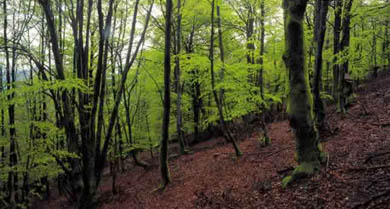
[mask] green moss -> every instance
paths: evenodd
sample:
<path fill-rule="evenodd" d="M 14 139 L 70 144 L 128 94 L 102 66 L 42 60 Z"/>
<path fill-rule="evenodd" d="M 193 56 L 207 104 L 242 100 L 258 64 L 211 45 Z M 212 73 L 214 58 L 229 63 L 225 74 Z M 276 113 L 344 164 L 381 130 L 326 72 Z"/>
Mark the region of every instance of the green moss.
<path fill-rule="evenodd" d="M 328 155 L 330 155 L 326 152 L 321 152 L 320 155 L 320 161 L 322 164 L 326 163 L 328 159 Z"/>
<path fill-rule="evenodd" d="M 296 167 L 294 170 L 292 175 L 296 178 L 305 177 L 312 175 L 314 173 L 315 169 L 316 166 L 312 163 L 304 162 L 303 163 Z"/>
<path fill-rule="evenodd" d="M 313 175 L 315 171 L 316 171 L 318 166 L 317 163 L 312 163 L 304 162 L 295 168 L 292 174 L 292 175 L 285 177 L 282 181 L 282 187 L 285 188 L 298 179 L 307 177 Z"/>
<path fill-rule="evenodd" d="M 320 152 L 323 152 L 323 148 L 321 143 L 318 143 L 317 147 Z"/>
<path fill-rule="evenodd" d="M 283 188 L 287 188 L 287 186 L 288 186 L 292 183 L 294 179 L 293 180 L 293 176 L 288 176 L 284 178 L 283 178 L 282 182 L 282 186 Z"/>

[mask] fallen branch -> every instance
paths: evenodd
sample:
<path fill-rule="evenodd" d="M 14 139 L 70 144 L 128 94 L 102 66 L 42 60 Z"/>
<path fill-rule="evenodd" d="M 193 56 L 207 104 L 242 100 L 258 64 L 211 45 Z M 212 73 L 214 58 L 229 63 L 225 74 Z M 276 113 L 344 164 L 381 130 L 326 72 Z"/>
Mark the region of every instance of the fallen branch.
<path fill-rule="evenodd" d="M 348 171 L 359 171 L 366 170 L 364 171 L 375 169 L 373 170 L 377 169 L 390 168 L 390 164 L 386 164 L 388 165 L 382 165 L 367 167 L 353 168 L 349 168 Z"/>
<path fill-rule="evenodd" d="M 372 197 L 368 200 L 362 203 L 360 203 L 356 205 L 353 207 L 351 208 L 353 209 L 363 207 L 363 208 L 367 208 L 367 207 L 370 203 L 375 201 L 383 197 L 389 196 L 390 194 L 390 190 L 387 191 L 382 193 L 378 195 Z"/>
<path fill-rule="evenodd" d="M 372 155 L 366 158 L 366 161 L 365 159 L 364 164 L 365 164 L 369 161 L 374 158 L 388 154 L 390 154 L 390 152 L 384 152 L 382 153 L 377 154 L 373 155 Z"/>
<path fill-rule="evenodd" d="M 277 154 L 288 149 L 292 148 L 294 147 L 288 146 L 290 147 L 286 147 L 281 149 L 274 152 L 258 152 L 246 153 L 246 155 L 252 155 L 265 154 L 269 154 L 263 157 L 265 158 L 269 157 L 275 154 Z"/>

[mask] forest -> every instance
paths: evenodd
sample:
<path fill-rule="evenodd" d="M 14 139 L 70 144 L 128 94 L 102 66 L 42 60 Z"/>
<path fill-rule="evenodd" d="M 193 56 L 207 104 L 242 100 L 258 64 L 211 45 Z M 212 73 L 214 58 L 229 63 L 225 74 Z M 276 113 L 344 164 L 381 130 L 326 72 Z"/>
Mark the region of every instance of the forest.
<path fill-rule="evenodd" d="M 103 209 L 116 208 L 152 209 L 193 208 L 390 208 L 390 0 L 0 0 L 0 208 L 51 208 Z"/>

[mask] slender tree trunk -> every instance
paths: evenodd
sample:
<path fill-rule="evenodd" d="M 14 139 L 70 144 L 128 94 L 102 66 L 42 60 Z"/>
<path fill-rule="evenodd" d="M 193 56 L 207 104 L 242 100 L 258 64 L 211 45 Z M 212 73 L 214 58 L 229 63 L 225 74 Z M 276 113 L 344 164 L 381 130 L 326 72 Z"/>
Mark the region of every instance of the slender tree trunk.
<path fill-rule="evenodd" d="M 386 48 L 387 52 L 385 53 L 387 60 L 387 71 L 389 71 L 390 73 L 390 17 L 387 17 L 386 21 L 385 22 L 385 27 L 387 28 L 385 28 Z M 390 2 L 390 0 L 386 0 L 386 3 L 389 4 Z M 390 11 L 389 7 L 388 10 L 389 11 Z"/>
<path fill-rule="evenodd" d="M 342 7 L 343 3 L 342 0 L 335 0 L 334 19 L 335 17 L 333 31 L 334 31 L 333 38 L 333 53 L 334 57 L 333 64 L 333 87 L 332 91 L 335 101 L 338 101 L 338 95 L 337 97 L 339 86 L 339 70 L 338 59 L 337 57 L 340 50 L 339 47 L 341 28 L 341 21 Z"/>
<path fill-rule="evenodd" d="M 200 96 L 201 94 L 201 88 L 200 84 L 198 80 L 198 73 L 199 73 L 197 69 L 193 69 L 190 71 L 191 77 L 191 83 L 192 83 L 191 87 L 192 91 L 190 91 L 190 94 L 192 98 L 193 121 L 194 123 L 194 139 L 192 143 L 196 143 L 199 142 L 200 120 L 200 116 L 202 108 L 202 100 Z M 194 51 L 194 41 L 195 27 L 195 23 L 193 22 L 189 37 L 187 39 L 184 46 L 187 54 L 192 54 Z"/>
<path fill-rule="evenodd" d="M 167 0 L 165 5 L 166 9 L 165 38 L 164 65 L 164 107 L 163 120 L 162 135 L 160 155 L 160 161 L 161 183 L 161 188 L 163 189 L 169 184 L 171 180 L 169 171 L 168 160 L 168 142 L 169 138 L 170 106 L 170 87 L 171 57 L 170 53 L 171 49 L 171 42 L 172 8 L 172 0 Z"/>
<path fill-rule="evenodd" d="M 177 105 L 176 120 L 176 126 L 178 137 L 180 148 L 180 153 L 184 155 L 187 151 L 186 150 L 184 138 L 184 134 L 182 128 L 182 120 L 181 101 L 182 93 L 180 77 L 181 77 L 180 61 L 181 41 L 181 18 L 182 20 L 181 11 L 181 1 L 177 0 L 177 24 L 175 50 L 175 79 L 176 77 L 175 84 L 177 96 L 176 105 Z"/>
<path fill-rule="evenodd" d="M 376 78 L 377 78 L 378 74 L 378 69 L 379 67 L 377 65 L 377 55 L 376 53 L 377 49 L 376 51 L 377 45 L 377 39 L 376 28 L 376 24 L 373 20 L 372 24 L 373 28 L 373 35 L 372 46 L 372 50 L 373 64 L 374 62 L 373 68 L 374 72 L 373 73 L 373 77 Z"/>
<path fill-rule="evenodd" d="M 201 93 L 201 87 L 197 77 L 199 73 L 200 72 L 196 69 L 194 69 L 193 72 L 194 79 L 195 81 L 193 83 L 193 92 L 192 97 L 194 120 L 194 142 L 199 142 L 200 125 L 200 119 L 202 106 Z"/>
<path fill-rule="evenodd" d="M 220 7 L 218 4 L 217 9 L 217 21 L 218 33 L 218 37 L 220 53 L 220 59 L 222 63 L 222 67 L 220 70 L 220 75 L 219 73 L 220 81 L 223 82 L 224 80 L 225 66 L 224 49 L 223 44 L 222 29 L 221 16 L 220 11 Z M 223 108 L 224 100 L 224 88 L 221 88 L 219 92 L 219 102 L 222 106 Z"/>
<path fill-rule="evenodd" d="M 350 14 L 352 6 L 353 0 L 348 0 L 344 6 L 343 13 L 344 14 L 342 24 L 342 36 L 339 48 L 340 52 L 342 52 L 346 56 L 349 54 L 347 46 L 348 48 L 350 41 L 350 30 L 351 14 Z M 346 100 L 346 96 L 344 91 L 345 83 L 345 74 L 348 73 L 349 63 L 348 59 L 342 59 L 345 61 L 339 66 L 338 87 L 338 110 L 341 112 L 345 112 Z"/>
<path fill-rule="evenodd" d="M 240 150 L 238 145 L 229 130 L 225 121 L 223 113 L 223 107 L 219 98 L 217 92 L 215 88 L 215 84 L 214 63 L 214 22 L 215 0 L 212 0 L 212 2 L 211 9 L 212 7 L 211 16 L 211 27 L 210 48 L 210 56 L 209 56 L 211 67 L 210 65 L 211 79 L 211 83 L 214 99 L 217 105 L 219 117 L 219 121 L 221 126 L 223 130 L 222 130 L 227 141 L 232 143 L 235 150 L 235 152 L 237 156 L 241 156 L 243 154 Z"/>
<path fill-rule="evenodd" d="M 314 110 L 316 122 L 319 129 L 324 129 L 325 111 L 323 102 L 320 95 L 322 78 L 322 62 L 323 64 L 322 54 L 324 43 L 326 31 L 326 23 L 328 8 L 329 0 L 322 1 L 324 0 L 317 0 L 315 7 L 315 15 L 316 13 L 315 22 L 314 37 L 315 51 L 315 55 L 314 78 L 313 90 L 314 98 Z"/>
<path fill-rule="evenodd" d="M 4 110 L 5 109 L 1 108 L 0 113 L 1 114 L 0 117 L 1 122 L 0 123 L 0 136 L 5 137 L 6 133 L 5 123 Z M 5 147 L 2 145 L 0 148 L 0 168 L 2 168 L 5 164 Z M 0 94 L 3 94 L 4 88 L 3 90 L 4 85 L 3 82 L 4 76 L 3 72 L 3 68 L 1 65 L 0 70 Z M 4 0 L 3 5 L 5 7 L 6 7 L 6 3 Z M 6 34 L 6 29 L 4 24 L 4 31 Z M 6 13 L 2 15 L 4 15 L 4 18 L 6 18 Z M 6 41 L 6 36 L 4 36 L 4 41 Z M 6 47 L 5 50 L 8 50 Z"/>
<path fill-rule="evenodd" d="M 255 48 L 253 35 L 254 31 L 254 24 L 255 22 L 254 13 L 253 9 L 251 5 L 248 5 L 249 8 L 247 8 L 248 10 L 248 19 L 246 23 L 246 29 L 247 47 L 247 63 L 250 64 L 255 64 L 254 53 Z M 250 78 L 251 80 L 252 78 L 252 74 Z"/>
<path fill-rule="evenodd" d="M 386 22 L 386 36 L 385 34 L 386 38 L 386 44 L 387 54 L 386 52 L 387 56 L 387 67 L 388 69 L 386 70 L 390 72 L 390 16 L 389 18 Z M 387 0 L 388 5 L 390 2 L 389 0 Z"/>
<path fill-rule="evenodd" d="M 9 153 L 9 164 L 10 170 L 8 174 L 8 186 L 7 184 L 8 192 L 7 199 L 12 208 L 16 208 L 16 205 L 18 202 L 18 175 L 16 171 L 16 167 L 18 159 L 17 160 L 16 139 L 16 130 L 14 126 L 15 124 L 15 106 L 12 101 L 16 93 L 12 93 L 7 96 L 7 98 L 10 103 L 8 106 L 9 130 L 9 140 L 10 144 Z M 3 30 L 4 34 L 5 58 L 6 66 L 5 72 L 6 70 L 7 91 L 11 91 L 14 87 L 15 77 L 16 57 L 15 50 L 12 50 L 12 57 L 10 57 L 8 46 L 8 39 L 7 37 L 8 33 L 7 29 L 8 25 L 7 10 L 7 2 L 5 1 L 3 3 L 4 21 Z"/>
<path fill-rule="evenodd" d="M 5 124 L 4 110 L 5 109 L 1 108 L 0 113 L 0 135 L 4 137 L 6 133 L 5 125 L 4 122 Z M 3 69 L 4 68 L 0 67 L 0 93 L 2 94 L 4 90 L 3 87 L 4 83 L 3 85 Z M 1 146 L 1 150 L 5 149 L 4 148 L 4 146 Z M 2 163 L 2 160 L 0 156 L 0 160 Z M 5 50 L 7 50 L 6 48 Z M 5 3 L 4 4 L 5 6 Z"/>
<path fill-rule="evenodd" d="M 264 93 L 264 62 L 265 42 L 265 0 L 261 0 L 260 5 L 260 56 L 259 61 L 260 67 L 259 74 L 259 78 L 260 96 L 263 102 L 265 102 Z M 268 142 L 269 144 L 269 139 L 265 118 L 265 111 L 266 111 L 264 103 L 262 103 L 260 106 L 262 112 L 261 115 L 261 119 L 260 124 L 263 131 L 265 146 Z"/>

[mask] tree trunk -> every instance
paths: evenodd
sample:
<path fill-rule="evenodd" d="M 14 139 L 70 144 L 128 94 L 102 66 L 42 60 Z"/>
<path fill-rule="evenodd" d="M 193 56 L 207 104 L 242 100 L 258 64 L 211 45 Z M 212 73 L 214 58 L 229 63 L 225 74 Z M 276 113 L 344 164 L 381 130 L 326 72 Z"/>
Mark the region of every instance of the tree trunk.
<path fill-rule="evenodd" d="M 376 25 L 377 24 L 373 21 L 372 23 L 373 27 L 373 33 L 372 48 L 373 64 L 374 62 L 373 68 L 374 72 L 373 73 L 373 77 L 376 78 L 377 78 L 378 74 L 378 69 L 379 67 L 377 65 L 377 57 L 376 52 L 377 42 Z"/>
<path fill-rule="evenodd" d="M 353 0 L 349 0 L 344 6 L 343 13 L 344 14 L 342 24 L 342 36 L 339 48 L 340 52 L 343 52 L 344 56 L 348 56 L 348 50 L 347 46 L 348 48 L 350 41 L 350 28 L 351 16 L 350 12 L 352 7 Z M 342 59 L 345 61 L 339 66 L 338 85 L 338 111 L 342 112 L 346 112 L 345 106 L 346 108 L 346 96 L 344 92 L 345 80 L 344 78 L 346 73 L 348 73 L 349 63 L 348 59 Z M 345 53 L 343 50 L 347 50 Z"/>
<path fill-rule="evenodd" d="M 177 132 L 180 148 L 180 153 L 184 155 L 187 151 L 186 150 L 184 138 L 184 134 L 182 128 L 182 120 L 181 101 L 182 93 L 180 77 L 181 75 L 180 62 L 181 40 L 181 1 L 177 0 L 177 13 L 178 11 L 177 20 L 177 24 L 175 48 L 175 79 L 175 84 L 177 96 L 176 105 L 177 105 L 176 120 L 176 126 Z"/>
<path fill-rule="evenodd" d="M 16 139 L 16 130 L 14 126 L 15 124 L 15 106 L 12 101 L 16 93 L 12 93 L 7 96 L 7 100 L 11 103 L 8 106 L 9 130 L 9 141 L 10 145 L 9 152 L 9 164 L 10 170 L 8 174 L 8 182 L 7 186 L 8 190 L 7 200 L 12 208 L 16 207 L 18 201 L 18 175 L 16 171 L 16 167 L 18 159 L 17 160 Z M 14 84 L 15 80 L 16 54 L 15 50 L 12 50 L 12 56 L 10 57 L 8 46 L 8 40 L 7 36 L 8 32 L 7 29 L 8 25 L 7 18 L 7 3 L 5 0 L 3 5 L 4 19 L 4 28 L 3 32 L 4 38 L 6 69 L 5 68 L 6 73 L 7 91 L 11 91 L 15 87 Z M 12 67 L 10 60 L 12 57 Z"/>
<path fill-rule="evenodd" d="M 317 0 L 315 7 L 315 15 L 316 13 L 315 22 L 314 37 L 315 51 L 315 55 L 314 78 L 313 90 L 314 98 L 314 110 L 316 122 L 319 129 L 324 129 L 325 112 L 324 105 L 320 93 L 321 89 L 322 73 L 322 62 L 323 64 L 322 54 L 324 43 L 326 31 L 326 22 L 329 0 L 322 1 L 324 0 Z"/>
<path fill-rule="evenodd" d="M 160 155 L 160 161 L 161 183 L 161 188 L 163 189 L 169 184 L 171 180 L 169 171 L 168 160 L 168 142 L 169 138 L 170 106 L 170 87 L 171 57 L 170 50 L 171 52 L 171 38 L 172 4 L 172 0 L 166 0 L 166 13 L 165 36 L 165 40 L 164 63 L 164 107 L 163 120 L 162 135 Z"/>
<path fill-rule="evenodd" d="M 47 24 L 49 32 L 51 44 L 51 48 L 55 62 L 56 76 L 57 80 L 65 80 L 65 72 L 64 72 L 62 55 L 59 48 L 58 41 L 58 36 L 57 36 L 53 13 L 51 9 L 50 1 L 38 0 L 39 3 L 42 7 Z M 67 90 L 63 90 L 59 95 L 62 101 L 63 113 L 61 117 L 61 124 L 65 129 L 65 133 L 69 152 L 76 153 L 79 151 L 78 142 L 79 137 L 76 130 L 74 118 L 73 109 L 71 105 Z M 71 173 L 69 177 L 72 190 L 72 193 L 75 195 L 81 193 L 82 186 L 81 181 L 80 160 L 76 158 L 68 159 L 71 166 Z"/>
<path fill-rule="evenodd" d="M 290 118 L 290 124 L 293 130 L 296 142 L 296 159 L 299 165 L 294 172 L 292 177 L 288 178 L 284 185 L 288 185 L 290 181 L 296 179 L 294 178 L 301 174 L 311 174 L 320 166 L 320 154 L 318 134 L 314 124 L 313 116 L 312 97 L 309 85 L 308 74 L 305 63 L 304 37 L 303 20 L 308 0 L 284 0 L 283 4 L 285 19 L 285 30 L 286 50 L 283 58 L 290 75 L 289 84 L 289 99 L 288 110 Z"/>
<path fill-rule="evenodd" d="M 259 63 L 260 65 L 259 78 L 260 96 L 262 100 L 262 104 L 260 106 L 262 112 L 261 113 L 261 119 L 260 123 L 263 132 L 264 138 L 267 142 L 269 142 L 269 138 L 265 119 L 265 111 L 266 111 L 264 103 L 265 102 L 264 93 L 264 62 L 265 42 L 265 0 L 261 0 L 260 7 L 260 54 Z"/>
<path fill-rule="evenodd" d="M 333 80 L 332 93 L 335 101 L 338 101 L 337 93 L 338 91 L 339 81 L 338 83 L 339 77 L 339 65 L 337 64 L 338 60 L 337 56 L 340 50 L 339 47 L 341 28 L 341 21 L 342 7 L 343 3 L 342 0 L 335 0 L 334 18 L 335 16 L 334 24 L 333 33 L 334 31 L 333 38 L 333 53 L 334 57 L 333 64 Z"/>
<path fill-rule="evenodd" d="M 215 4 L 215 0 L 212 0 L 212 2 L 211 9 L 212 7 L 211 16 L 211 27 L 210 48 L 210 56 L 209 56 L 211 67 L 210 65 L 211 79 L 211 85 L 214 98 L 216 104 L 217 104 L 219 119 L 220 124 L 223 130 L 222 131 L 224 134 L 225 138 L 227 141 L 232 143 L 235 150 L 236 156 L 239 156 L 238 157 L 242 155 L 242 152 L 240 150 L 238 145 L 230 132 L 229 128 L 228 128 L 224 118 L 223 111 L 223 107 L 221 101 L 218 97 L 217 90 L 216 92 L 215 85 L 214 62 L 214 18 Z"/>

